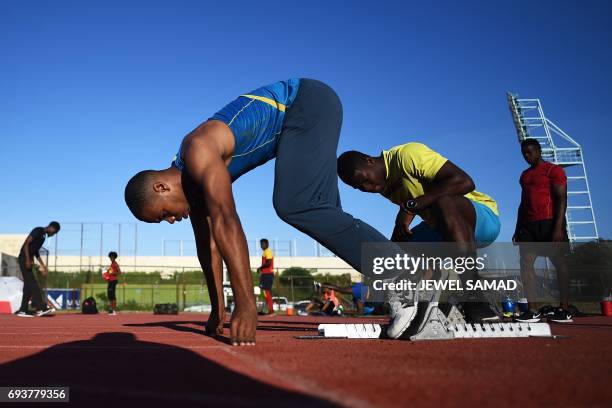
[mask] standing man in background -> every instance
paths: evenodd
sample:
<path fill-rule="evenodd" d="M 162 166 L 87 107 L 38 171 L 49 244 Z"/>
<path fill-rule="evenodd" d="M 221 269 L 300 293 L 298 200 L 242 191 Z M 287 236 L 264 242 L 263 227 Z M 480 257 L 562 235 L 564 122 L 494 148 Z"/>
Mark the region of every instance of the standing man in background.
<path fill-rule="evenodd" d="M 49 314 L 54 313 L 55 309 L 47 307 L 47 303 L 42 297 L 42 291 L 34 275 L 33 268 L 34 263 L 33 260 L 34 257 L 38 260 L 40 273 L 45 277 L 48 272 L 47 267 L 40 256 L 39 252 L 44 242 L 46 237 L 51 237 L 60 231 L 60 224 L 55 221 L 51 221 L 47 227 L 36 227 L 29 234 L 21 248 L 18 258 L 20 268 L 23 280 L 23 294 L 20 308 L 16 315 L 22 317 L 34 317 L 28 311 L 28 304 L 31 298 L 36 316 L 43 316 Z"/>
<path fill-rule="evenodd" d="M 549 258 L 556 269 L 560 295 L 560 307 L 545 312 L 553 322 L 572 322 L 572 314 L 568 312 L 569 302 L 569 275 L 564 256 L 568 248 L 568 238 L 565 219 L 567 204 L 567 177 L 562 167 L 543 160 L 540 142 L 535 139 L 526 139 L 521 144 L 522 155 L 530 167 L 521 173 L 520 182 L 522 190 L 521 201 L 518 211 L 516 227 L 512 243 L 557 243 L 549 246 L 525 245 L 519 246 L 522 281 L 528 298 L 529 309 L 516 319 L 522 322 L 538 322 L 544 313 L 537 310 L 538 305 L 533 300 L 536 285 L 534 267 L 537 256 L 545 256 Z"/>
<path fill-rule="evenodd" d="M 260 288 L 264 291 L 264 295 L 267 305 L 267 314 L 270 315 L 274 314 L 273 305 L 273 301 L 271 291 L 273 285 L 274 275 L 274 263 L 273 265 L 274 258 L 272 250 L 269 247 L 269 241 L 266 239 L 260 239 L 260 246 L 263 251 L 262 256 L 262 261 L 261 266 L 256 270 L 260 275 Z"/>

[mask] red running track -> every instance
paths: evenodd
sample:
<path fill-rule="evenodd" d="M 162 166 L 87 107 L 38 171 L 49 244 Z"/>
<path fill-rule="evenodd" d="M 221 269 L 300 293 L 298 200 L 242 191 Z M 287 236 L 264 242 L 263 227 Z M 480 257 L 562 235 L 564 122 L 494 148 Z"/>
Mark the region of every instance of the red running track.
<path fill-rule="evenodd" d="M 213 338 L 204 336 L 202 323 L 206 317 L 201 314 L 185 313 L 175 316 L 155 316 L 143 313 L 125 313 L 117 316 L 66 314 L 42 318 L 23 318 L 0 314 L 0 386 L 41 385 L 71 386 L 70 401 L 91 406 L 129 405 L 143 407 L 171 403 L 181 407 L 220 404 L 224 406 L 260 406 L 264 405 L 377 407 L 462 406 L 609 406 L 612 396 L 610 377 L 612 362 L 612 318 L 598 317 L 579 318 L 572 324 L 553 326 L 553 333 L 571 337 L 564 339 L 482 339 L 418 342 L 383 340 L 300 340 L 295 336 L 315 334 L 319 322 L 373 322 L 377 320 L 277 316 L 260 318 L 256 347 L 229 347 L 227 337 Z"/>

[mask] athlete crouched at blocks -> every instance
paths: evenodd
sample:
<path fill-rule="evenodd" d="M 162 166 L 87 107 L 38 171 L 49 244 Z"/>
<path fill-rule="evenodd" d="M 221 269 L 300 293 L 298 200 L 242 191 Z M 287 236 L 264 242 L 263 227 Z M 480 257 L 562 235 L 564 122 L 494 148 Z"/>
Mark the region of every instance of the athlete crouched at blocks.
<path fill-rule="evenodd" d="M 501 226 L 496 202 L 489 196 L 475 190 L 475 183 L 468 174 L 449 160 L 422 143 L 411 142 L 394 147 L 375 157 L 356 151 L 345 152 L 338 158 L 338 173 L 343 182 L 363 192 L 378 193 L 399 206 L 392 238 L 395 242 L 458 242 L 459 255 L 475 257 L 477 248 L 489 245 L 498 237 Z M 481 293 L 477 296 L 462 305 L 467 318 L 471 321 L 490 321 L 500 319 L 486 302 Z M 473 269 L 460 274 L 462 281 L 478 279 L 477 271 Z M 414 227 L 409 228 L 416 214 L 424 220 Z M 407 328 L 402 325 L 397 331 Z"/>
<path fill-rule="evenodd" d="M 380 232 L 343 211 L 339 197 L 336 156 L 342 121 L 342 105 L 336 93 L 327 85 L 317 80 L 293 78 L 268 85 L 239 96 L 178 142 L 178 151 L 170 167 L 162 170 L 144 170 L 130 179 L 125 190 L 126 203 L 135 217 L 142 221 L 156 223 L 163 221 L 172 223 L 190 218 L 196 242 L 198 258 L 204 272 L 211 299 L 212 310 L 205 329 L 210 334 L 222 334 L 225 315 L 222 292 L 223 260 L 227 266 L 236 305 L 231 317 L 230 336 L 233 345 L 254 345 L 257 316 L 246 238 L 236 208 L 231 184 L 242 175 L 275 158 L 274 190 L 272 199 L 275 210 L 281 219 L 316 240 L 357 270 L 361 270 L 361 245 L 366 242 L 390 243 Z"/>

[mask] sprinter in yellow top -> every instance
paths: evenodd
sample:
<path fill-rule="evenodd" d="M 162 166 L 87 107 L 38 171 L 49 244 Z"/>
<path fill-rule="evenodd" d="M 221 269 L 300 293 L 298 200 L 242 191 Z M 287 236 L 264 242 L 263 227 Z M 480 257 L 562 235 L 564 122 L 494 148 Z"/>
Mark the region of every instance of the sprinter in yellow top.
<path fill-rule="evenodd" d="M 498 237 L 501 226 L 496 202 L 489 196 L 475 190 L 475 186 L 471 177 L 449 160 L 421 143 L 411 142 L 383 151 L 379 157 L 372 157 L 356 151 L 344 152 L 338 160 L 338 170 L 340 178 L 348 185 L 365 192 L 379 193 L 399 206 L 394 233 L 394 241 L 429 242 L 475 242 L 478 247 L 489 245 Z M 410 225 L 417 214 L 424 221 L 411 230 Z"/>
<path fill-rule="evenodd" d="M 449 160 L 422 143 L 410 142 L 382 152 L 380 156 L 374 157 L 355 151 L 344 152 L 338 159 L 338 174 L 342 181 L 351 186 L 364 192 L 379 193 L 399 206 L 392 240 L 398 242 L 451 242 L 462 243 L 456 249 L 468 256 L 475 254 L 476 248 L 489 245 L 498 237 L 501 226 L 496 202 L 487 195 L 476 191 L 474 182 L 468 174 Z M 464 312 L 470 321 L 490 321 L 498 319 L 498 315 L 492 310 L 481 293 L 476 293 L 473 297 L 462 303 Z M 462 273 L 461 277 L 462 281 L 479 279 L 476 269 Z M 409 227 L 417 214 L 424 220 L 414 228 Z"/>

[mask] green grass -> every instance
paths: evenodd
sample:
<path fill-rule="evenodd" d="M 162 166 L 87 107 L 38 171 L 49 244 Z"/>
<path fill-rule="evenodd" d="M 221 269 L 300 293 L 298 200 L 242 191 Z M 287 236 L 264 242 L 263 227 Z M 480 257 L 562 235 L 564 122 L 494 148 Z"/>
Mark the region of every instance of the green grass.
<path fill-rule="evenodd" d="M 152 310 L 154 305 L 158 303 L 174 303 L 178 304 L 180 310 L 187 306 L 199 304 L 209 304 L 210 302 L 207 286 L 195 284 L 178 285 L 174 284 L 161 284 L 157 285 L 145 284 L 131 284 L 119 283 L 116 290 L 117 302 L 119 310 Z M 94 296 L 99 307 L 104 309 L 108 307 L 108 301 L 106 293 L 107 289 L 107 284 L 83 284 L 81 290 L 81 300 Z"/>
<path fill-rule="evenodd" d="M 177 272 L 168 278 L 163 279 L 160 272 L 131 272 L 123 274 L 119 277 L 119 283 L 116 290 L 118 309 L 123 310 L 152 310 L 156 303 L 177 303 L 180 311 L 188 306 L 199 304 L 210 304 L 209 296 L 202 271 L 195 271 Z M 347 287 L 351 285 L 350 274 L 341 275 L 315 274 L 310 270 L 298 267 L 294 267 L 275 274 L 273 289 L 273 295 L 286 297 L 291 301 L 307 300 L 315 296 L 313 285 L 313 281 L 330 283 Z M 108 308 L 108 300 L 106 294 L 107 283 L 103 280 L 100 273 L 91 271 L 69 272 L 54 271 L 49 273 L 47 277 L 38 276 L 41 287 L 52 288 L 72 288 L 81 289 L 81 301 L 91 296 L 95 298 L 101 310 Z M 259 286 L 259 275 L 252 271 L 253 282 L 254 286 Z"/>

